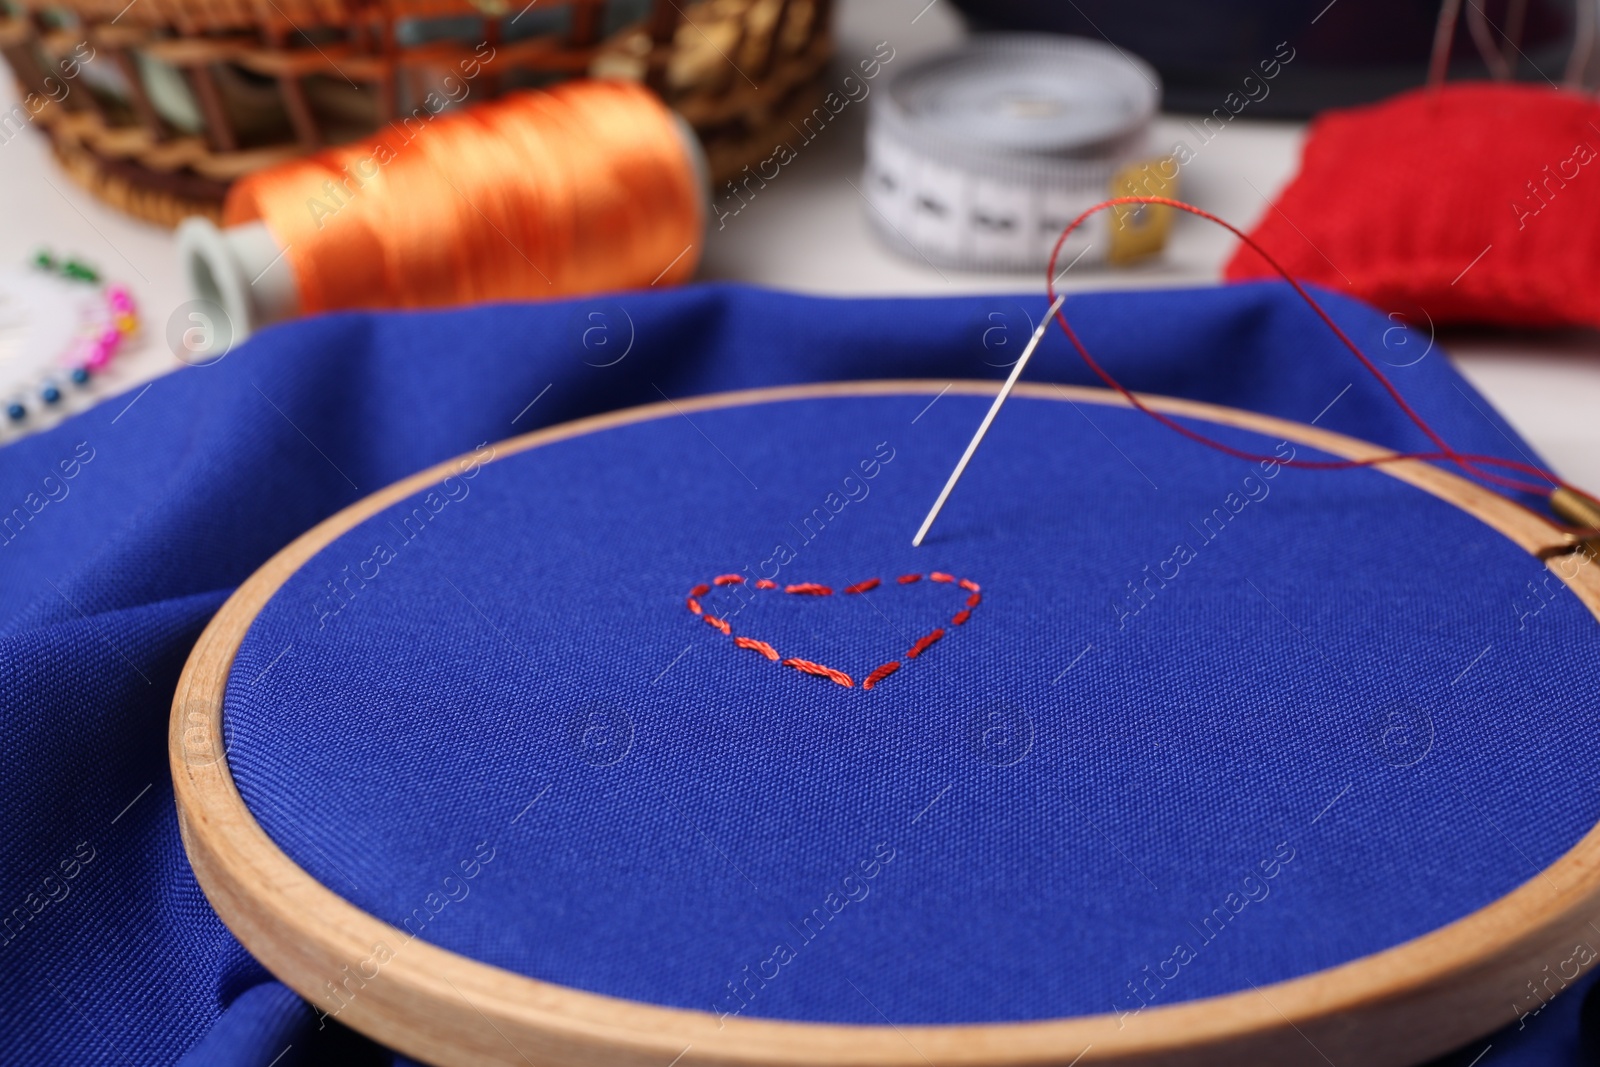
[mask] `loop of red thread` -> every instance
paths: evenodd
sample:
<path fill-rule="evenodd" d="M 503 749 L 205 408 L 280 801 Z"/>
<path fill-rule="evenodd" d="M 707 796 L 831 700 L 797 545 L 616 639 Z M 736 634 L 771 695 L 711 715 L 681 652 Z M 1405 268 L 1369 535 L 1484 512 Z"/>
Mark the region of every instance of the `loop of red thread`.
<path fill-rule="evenodd" d="M 1241 459 L 1301 468 L 1330 470 L 1373 466 L 1402 460 L 1449 461 L 1489 482 L 1542 496 L 1548 493 L 1547 487 L 1478 469 L 1478 465 L 1501 467 L 1544 479 L 1551 487 L 1560 486 L 1593 500 L 1588 494 L 1535 465 L 1495 456 L 1457 452 L 1411 407 L 1387 376 L 1373 363 L 1306 290 L 1251 237 L 1219 217 L 1187 203 L 1165 197 L 1129 196 L 1108 199 L 1080 213 L 1062 232 L 1052 249 L 1047 272 L 1047 294 L 1054 303 L 1056 265 L 1067 238 L 1092 214 L 1121 205 L 1163 205 L 1217 223 L 1258 253 L 1297 293 L 1384 389 L 1410 420 L 1434 443 L 1438 451 L 1389 454 L 1365 459 L 1320 461 L 1287 459 L 1249 452 L 1210 438 L 1149 407 L 1107 372 L 1091 355 L 1065 317 L 1065 305 L 1056 312 L 1056 320 L 1083 361 L 1108 386 L 1123 396 L 1133 407 L 1196 442 Z M 1600 534 L 1600 530 L 1566 526 L 1539 516 L 1556 529 L 1582 537 Z"/>
<path fill-rule="evenodd" d="M 686 600 L 688 610 L 732 639 L 736 647 L 756 651 L 766 658 L 809 674 L 827 679 L 847 688 L 854 688 L 855 682 L 849 674 L 815 662 L 794 657 L 780 659 L 780 655 L 771 644 L 749 637 L 732 635 L 732 626 L 727 620 L 706 614 L 697 597 L 708 594 L 711 587 L 701 584 L 694 587 Z M 980 600 L 977 583 L 941 572 L 933 572 L 928 576 L 934 581 L 954 584 L 971 591 L 967 604 L 952 620 L 953 625 L 962 625 L 971 617 L 971 610 Z M 830 596 L 833 592 L 831 587 L 817 583 L 795 583 L 784 587 L 784 592 L 793 595 Z M 869 690 L 902 667 L 901 661 L 891 661 L 873 670 L 862 683 L 862 690 Z M 906 659 L 917 658 L 946 634 L 941 627 L 919 639 L 906 655 Z M 875 577 L 844 587 L 845 594 L 863 594 L 879 587 L 882 580 Z M 712 580 L 718 586 L 744 583 L 744 577 L 737 575 L 722 575 Z M 919 581 L 922 574 L 901 575 L 897 580 L 899 584 L 906 585 Z M 754 583 L 757 589 L 774 589 L 777 584 L 767 579 L 759 579 Z"/>
<path fill-rule="evenodd" d="M 854 681 L 847 673 L 810 661 L 797 658 L 789 658 L 782 661 L 783 665 L 792 667 L 809 674 L 829 679 L 842 686 L 849 688 L 854 687 Z"/>

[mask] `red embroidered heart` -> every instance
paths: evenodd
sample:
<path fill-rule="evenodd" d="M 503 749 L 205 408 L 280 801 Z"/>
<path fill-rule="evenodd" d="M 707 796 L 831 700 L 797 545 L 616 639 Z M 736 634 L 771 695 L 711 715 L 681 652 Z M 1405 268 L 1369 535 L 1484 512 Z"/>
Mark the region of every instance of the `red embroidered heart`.
<path fill-rule="evenodd" d="M 727 619 L 708 614 L 701 602 L 714 586 L 743 585 L 747 580 L 739 574 L 725 574 L 714 578 L 710 584 L 700 584 L 691 589 L 685 602 L 690 612 L 731 638 L 735 646 L 757 652 L 772 661 L 829 680 L 848 688 L 856 686 L 854 680 L 848 673 L 811 661 L 794 657 L 783 658 L 771 644 L 751 637 L 734 635 Z M 969 592 L 964 607 L 951 618 L 950 625 L 963 626 L 981 601 L 980 586 L 971 580 L 936 571 L 927 576 L 934 582 L 951 584 Z M 903 662 L 895 660 L 883 664 L 870 672 L 860 685 L 863 690 L 870 690 L 901 668 Z M 784 594 L 807 596 L 830 596 L 835 593 L 830 586 L 807 582 L 783 586 Z M 904 655 L 904 659 L 915 659 L 946 635 L 944 628 L 940 627 L 918 639 Z M 845 595 L 860 595 L 877 588 L 883 583 L 875 577 L 846 587 L 841 591 Z M 921 581 L 923 574 L 906 574 L 896 579 L 897 584 L 906 585 Z M 770 590 L 779 588 L 775 582 L 760 578 L 754 583 L 755 589 Z"/>

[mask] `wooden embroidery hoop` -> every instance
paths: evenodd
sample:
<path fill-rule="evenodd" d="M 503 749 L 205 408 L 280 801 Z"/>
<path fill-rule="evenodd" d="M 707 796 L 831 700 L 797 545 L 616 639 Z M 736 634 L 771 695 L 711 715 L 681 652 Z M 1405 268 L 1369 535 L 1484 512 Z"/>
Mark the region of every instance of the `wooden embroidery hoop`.
<path fill-rule="evenodd" d="M 201 888 L 229 929 L 275 976 L 317 1005 L 324 982 L 340 978 L 384 945 L 395 953 L 339 1013 L 338 1020 L 410 1056 L 442 1065 L 665 1067 L 676 1062 L 751 1067 L 1011 1067 L 1073 1064 L 1091 1047 L 1094 1063 L 1215 1065 L 1356 1062 L 1376 1066 L 1414 1064 L 1512 1021 L 1510 1006 L 1526 998 L 1526 982 L 1572 957 L 1575 944 L 1590 943 L 1600 916 L 1600 826 L 1592 829 L 1553 864 L 1505 896 L 1431 933 L 1348 963 L 1266 987 L 1146 1009 L 1128 1020 L 1100 1014 L 1034 1022 L 970 1025 L 849 1026 L 716 1016 L 578 991 L 499 969 L 414 939 L 349 903 L 296 865 L 266 834 L 243 803 L 225 760 L 221 708 L 232 661 L 254 617 L 278 588 L 313 555 L 369 516 L 456 473 L 454 459 L 405 479 L 327 518 L 275 555 L 229 598 L 198 640 L 178 683 L 168 732 L 181 837 Z M 511 439 L 499 447 L 498 458 L 595 431 L 725 407 L 815 398 L 937 394 L 993 396 L 993 382 L 866 381 L 758 389 L 655 404 L 578 420 Z M 1539 518 L 1495 493 L 1425 462 L 1401 461 L 1375 468 L 1466 511 L 1535 556 L 1564 544 Z M 1169 414 L 1252 430 L 1349 459 L 1387 454 L 1378 446 L 1314 427 L 1216 405 L 1147 396 L 1149 405 Z M 1126 408 L 1126 401 L 1109 390 L 1022 383 L 1020 396 Z M 1600 620 L 1600 567 L 1554 568 L 1586 608 Z"/>

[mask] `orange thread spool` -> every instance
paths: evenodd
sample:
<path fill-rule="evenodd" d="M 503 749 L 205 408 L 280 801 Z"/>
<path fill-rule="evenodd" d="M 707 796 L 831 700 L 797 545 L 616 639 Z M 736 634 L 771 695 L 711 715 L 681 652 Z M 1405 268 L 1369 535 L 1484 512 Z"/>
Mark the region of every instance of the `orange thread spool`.
<path fill-rule="evenodd" d="M 226 225 L 262 221 L 293 268 L 301 315 L 345 308 L 416 307 L 547 297 L 683 281 L 693 275 L 704 221 L 703 192 L 696 162 L 672 113 L 644 88 L 629 82 L 588 80 L 507 96 L 492 103 L 440 115 L 415 132 L 395 126 L 378 135 L 247 176 L 232 187 L 223 210 Z"/>

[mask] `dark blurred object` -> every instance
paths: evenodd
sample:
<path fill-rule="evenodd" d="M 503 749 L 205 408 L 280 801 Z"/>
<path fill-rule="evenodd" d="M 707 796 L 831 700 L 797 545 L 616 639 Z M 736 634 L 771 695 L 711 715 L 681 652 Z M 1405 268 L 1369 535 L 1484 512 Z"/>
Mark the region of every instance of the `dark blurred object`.
<path fill-rule="evenodd" d="M 1592 985 L 1588 992 L 1584 997 L 1580 1013 L 1580 1046 L 1585 1057 L 1585 1062 L 1593 1067 L 1600 1067 L 1600 985 Z"/>
<path fill-rule="evenodd" d="M 1108 40 L 1150 62 L 1160 72 L 1165 86 L 1164 110 L 1180 112 L 1211 112 L 1285 42 L 1295 51 L 1291 76 L 1277 80 L 1268 96 L 1251 105 L 1252 116 L 1303 117 L 1326 108 L 1371 102 L 1424 83 L 1439 9 L 1439 0 L 1332 0 L 1286 3 L 1281 0 L 1218 0 L 1200 5 L 1189 0 L 1149 0 L 1133 5 L 1120 0 L 1077 0 L 1066 5 L 1044 0 L 955 0 L 976 29 L 1048 31 Z M 1559 81 L 1573 45 L 1575 16 L 1571 0 L 1472 0 L 1489 25 L 1478 34 L 1498 48 L 1519 77 Z M 1493 73 L 1473 40 L 1472 21 L 1479 14 L 1470 9 L 1457 26 L 1451 78 L 1479 78 Z"/>

